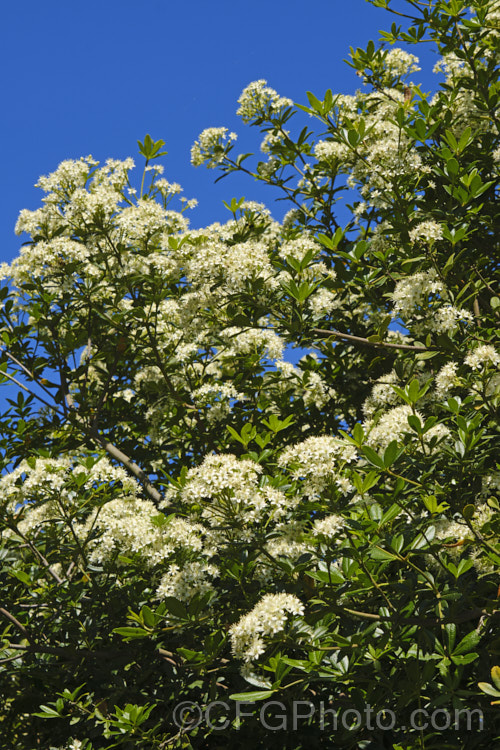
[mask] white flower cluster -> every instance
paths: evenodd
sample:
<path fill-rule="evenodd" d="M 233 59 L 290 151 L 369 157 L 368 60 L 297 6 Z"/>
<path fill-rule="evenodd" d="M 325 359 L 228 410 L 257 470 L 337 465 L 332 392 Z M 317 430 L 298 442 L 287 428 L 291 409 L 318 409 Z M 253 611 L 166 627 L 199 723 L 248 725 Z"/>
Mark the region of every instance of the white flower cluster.
<path fill-rule="evenodd" d="M 82 741 L 77 739 L 70 739 L 68 745 L 67 743 L 64 747 L 54 748 L 51 747 L 50 750 L 81 750 L 84 746 Z"/>
<path fill-rule="evenodd" d="M 449 79 L 457 76 L 464 75 L 464 69 L 465 65 L 463 59 L 458 57 L 455 53 L 449 53 L 442 56 L 433 67 L 433 72 L 437 74 L 440 73 L 444 73 Z"/>
<path fill-rule="evenodd" d="M 75 189 L 71 196 L 71 200 L 65 206 L 64 212 L 66 220 L 73 226 L 80 226 L 97 224 L 101 225 L 110 225 L 113 217 L 123 197 L 121 192 L 112 185 L 93 179 L 89 187 L 92 189 L 85 187 Z"/>
<path fill-rule="evenodd" d="M 410 239 L 413 243 L 424 242 L 431 244 L 443 238 L 443 230 L 440 224 L 432 220 L 427 220 L 420 223 L 409 232 Z"/>
<path fill-rule="evenodd" d="M 14 264 L 0 268 L 0 275 L 11 278 L 15 285 L 40 279 L 48 292 L 72 291 L 88 281 L 93 301 L 108 304 L 113 299 L 135 331 L 146 356 L 152 354 L 148 342 L 150 335 L 144 321 L 154 315 L 157 350 L 172 363 L 179 367 L 170 377 L 182 388 L 185 369 L 207 352 L 209 338 L 213 342 L 212 322 L 207 322 L 207 310 L 221 311 L 223 323 L 227 325 L 223 312 L 229 299 L 257 280 L 262 281 L 256 302 L 265 306 L 276 293 L 281 283 L 271 260 L 280 239 L 280 227 L 260 204 L 246 202 L 241 209 L 258 213 L 264 229 L 258 239 L 235 243 L 233 238 L 246 224 L 248 216 L 188 233 L 186 220 L 180 212 L 167 211 L 165 200 L 157 202 L 149 196 L 130 204 L 128 174 L 133 164 L 132 160 L 109 162 L 97 169 L 95 160 L 83 159 L 78 162 L 64 162 L 54 174 L 39 181 L 48 192 L 44 207 L 36 212 L 23 212 L 17 229 L 33 231 L 34 244 L 25 247 Z M 255 329 L 223 328 L 218 350 L 204 355 L 204 360 L 215 355 L 220 362 L 251 353 L 273 360 L 281 358 L 284 344 L 265 318 Z M 158 276 L 167 284 L 177 284 L 181 292 L 176 299 L 166 299 L 144 311 L 136 307 L 127 290 L 128 276 Z M 159 376 L 152 387 L 151 377 L 140 374 L 143 382 L 132 382 L 133 389 L 121 389 L 122 397 L 135 399 L 148 415 L 155 440 L 159 438 L 166 411 L 160 396 L 151 404 L 151 393 L 159 394 L 164 377 Z M 335 308 L 336 300 L 330 291 L 317 290 L 308 300 L 310 307 L 318 317 Z M 86 367 L 84 382 L 99 385 L 108 376 L 104 368 L 86 358 L 82 362 Z M 200 146 L 211 148 L 222 138 L 226 148 L 228 135 L 223 129 L 207 130 Z M 173 196 L 181 190 L 178 185 L 157 180 L 150 195 Z M 214 420 L 226 416 L 230 399 L 220 398 L 209 416 Z M 315 243 L 310 240 L 295 240 L 285 252 L 305 251 Z M 69 384 L 74 400 L 78 401 L 82 378 Z M 323 264 L 317 264 L 316 271 L 310 270 L 311 278 L 324 274 Z M 76 241 L 79 231 L 86 239 Z M 183 234 L 182 238 L 172 241 L 175 234 Z"/>
<path fill-rule="evenodd" d="M 71 466 L 71 462 L 66 459 L 52 459 L 36 458 L 34 462 L 22 461 L 17 468 L 0 478 L 0 496 L 2 503 L 6 504 L 7 509 L 12 512 L 30 502 L 42 502 L 52 499 L 56 494 L 61 494 L 66 484 Z M 24 512 L 29 510 L 25 507 Z"/>
<path fill-rule="evenodd" d="M 53 269 L 58 272 L 58 281 L 54 286 L 47 282 L 47 286 L 59 291 L 63 289 L 70 291 L 73 281 L 70 275 L 66 279 L 65 266 L 76 262 L 85 263 L 90 259 L 89 249 L 84 245 L 65 237 L 58 237 L 49 241 L 41 240 L 32 246 L 22 247 L 19 255 L 12 263 L 7 274 L 17 283 L 35 278 L 43 278 L 48 270 Z M 94 269 L 90 266 L 89 271 L 91 275 Z"/>
<path fill-rule="evenodd" d="M 220 239 L 212 238 L 207 238 L 204 242 L 198 245 L 194 254 L 189 246 L 184 256 L 186 277 L 197 284 L 204 282 L 213 284 L 215 280 L 219 279 L 224 281 L 233 293 L 244 289 L 250 280 L 261 279 L 269 286 L 271 280 L 274 276 L 269 256 L 269 249 L 264 241 L 250 241 L 229 245 Z"/>
<path fill-rule="evenodd" d="M 332 140 L 326 141 L 318 141 L 314 147 L 314 154 L 318 162 L 324 162 L 334 167 L 338 163 L 344 162 L 349 156 L 350 152 L 349 148 L 346 144 Z"/>
<path fill-rule="evenodd" d="M 284 231 L 290 230 L 301 217 L 302 213 L 299 209 L 295 208 L 288 211 L 285 215 L 282 220 L 282 226 Z"/>
<path fill-rule="evenodd" d="M 257 170 L 259 174 L 266 179 L 271 179 L 275 173 L 282 165 L 280 161 L 277 157 L 271 156 L 267 162 L 260 162 L 257 166 Z"/>
<path fill-rule="evenodd" d="M 15 231 L 16 235 L 20 235 L 24 232 L 32 236 L 39 234 L 43 225 L 47 223 L 47 218 L 46 211 L 43 207 L 35 210 L 22 209 L 15 226 Z M 57 229 L 64 224 L 63 219 L 55 214 L 51 216 L 52 223 L 50 228 Z"/>
<path fill-rule="evenodd" d="M 325 288 L 320 288 L 308 298 L 308 306 L 315 319 L 321 319 L 330 314 L 333 310 L 338 309 L 342 304 L 335 293 Z"/>
<path fill-rule="evenodd" d="M 352 486 L 341 474 L 342 469 L 346 464 L 355 460 L 357 456 L 356 447 L 345 441 L 329 436 L 320 436 L 309 438 L 299 444 L 290 446 L 283 451 L 278 460 L 279 466 L 290 470 L 293 478 L 302 482 L 302 490 L 306 495 L 321 493 L 329 485 L 334 483 L 343 494 L 347 494 L 352 490 Z"/>
<path fill-rule="evenodd" d="M 486 344 L 481 344 L 474 348 L 465 358 L 464 363 L 474 370 L 482 370 L 490 366 L 497 367 L 500 363 L 500 355 L 493 345 Z"/>
<path fill-rule="evenodd" d="M 366 94 L 358 93 L 353 99 L 351 107 L 346 109 L 347 119 L 346 126 L 352 128 L 352 120 L 364 121 L 363 137 L 354 148 L 345 141 L 345 157 L 341 163 L 337 163 L 337 168 L 348 175 L 347 183 L 350 188 L 358 189 L 364 202 L 369 206 L 380 208 L 387 205 L 387 191 L 397 178 L 428 171 L 419 154 L 413 147 L 411 141 L 402 133 L 396 121 L 395 113 L 400 106 L 405 104 L 404 93 L 392 88 L 387 88 L 374 93 Z M 338 118 L 337 126 L 340 130 L 344 124 L 344 113 L 341 108 Z M 341 157 L 342 152 L 337 146 L 332 153 L 332 157 Z"/>
<path fill-rule="evenodd" d="M 243 91 L 238 100 L 239 106 L 236 114 L 241 117 L 243 121 L 248 123 L 258 118 L 265 117 L 270 117 L 280 113 L 283 108 L 292 106 L 293 102 L 289 99 L 284 97 L 280 97 L 275 90 L 267 86 L 267 80 L 260 79 L 249 84 Z"/>
<path fill-rule="evenodd" d="M 305 406 L 308 407 L 314 406 L 318 409 L 322 409 L 326 403 L 337 395 L 336 391 L 328 385 L 318 372 L 308 372 L 306 377 L 304 377 L 303 382 L 305 386 L 302 396 Z"/>
<path fill-rule="evenodd" d="M 35 185 L 47 193 L 52 200 L 62 197 L 76 188 L 81 187 L 85 185 L 92 170 L 98 163 L 90 154 L 87 158 L 82 157 L 78 160 L 66 160 L 60 163 L 58 167 L 54 172 L 47 176 L 41 176 Z M 129 159 L 126 168 L 132 168 L 134 165 L 133 160 Z"/>
<path fill-rule="evenodd" d="M 252 328 L 246 329 L 232 326 L 221 331 L 221 339 L 226 343 L 226 348 L 223 353 L 225 358 L 230 360 L 239 355 L 263 351 L 267 354 L 268 358 L 275 361 L 282 359 L 284 350 L 284 343 L 278 334 L 273 330 L 267 330 L 259 328 Z"/>
<path fill-rule="evenodd" d="M 199 136 L 191 148 L 191 163 L 195 166 L 199 166 L 205 163 L 210 168 L 214 168 L 223 161 L 225 155 L 228 149 L 237 139 L 237 135 L 232 132 L 228 134 L 228 129 L 224 127 L 212 127 L 204 130 Z"/>
<path fill-rule="evenodd" d="M 282 556 L 295 561 L 306 552 L 312 552 L 312 546 L 304 540 L 305 528 L 305 524 L 301 521 L 291 521 L 287 519 L 276 525 L 276 533 L 279 534 L 266 543 L 266 547 L 268 554 L 275 558 Z"/>
<path fill-rule="evenodd" d="M 196 595 L 201 595 L 214 590 L 213 583 L 213 579 L 217 577 L 219 573 L 218 568 L 214 565 L 206 562 L 194 561 L 189 562 L 185 562 L 182 567 L 177 564 L 172 564 L 162 578 L 156 592 L 157 597 L 161 599 L 165 597 L 174 597 L 182 601 L 189 601 Z"/>
<path fill-rule="evenodd" d="M 266 594 L 252 611 L 242 617 L 229 631 L 234 657 L 249 661 L 257 660 L 266 648 L 264 638 L 275 635 L 284 629 L 288 615 L 300 616 L 304 614 L 304 606 L 296 596 L 284 593 L 278 594 Z"/>
<path fill-rule="evenodd" d="M 158 203 L 152 200 L 143 198 L 137 201 L 136 205 L 125 208 L 119 213 L 116 219 L 117 226 L 125 233 L 129 241 L 136 242 L 145 243 L 154 235 L 166 229 L 166 213 L 164 208 Z"/>
<path fill-rule="evenodd" d="M 367 422 L 365 425 L 369 433 L 366 440 L 367 444 L 373 447 L 385 449 L 393 440 L 401 440 L 403 436 L 411 431 L 408 422 L 408 417 L 413 413 L 410 405 L 402 405 L 389 410 L 380 416 L 376 422 Z M 418 416 L 422 419 L 421 414 L 417 413 Z"/>
<path fill-rule="evenodd" d="M 168 243 L 164 238 L 173 233 L 187 230 L 187 222 L 180 212 L 166 211 L 164 206 L 150 199 L 141 199 L 132 207 L 125 193 L 132 195 L 128 175 L 134 164 L 133 159 L 109 160 L 101 168 L 92 157 L 80 160 L 63 162 L 53 174 L 41 178 L 37 184 L 46 192 L 43 208 L 33 211 L 22 211 L 16 227 L 18 233 L 25 231 L 31 235 L 33 242 L 23 247 L 18 258 L 7 268 L 2 268 L 3 276 L 9 276 L 17 287 L 26 282 L 42 279 L 46 290 L 59 294 L 65 290 L 73 292 L 84 279 L 89 279 L 94 299 L 107 300 L 116 299 L 120 280 L 128 273 L 149 273 L 150 267 L 144 253 L 137 253 L 138 245 L 144 252 L 145 246 L 157 262 L 159 245 Z M 122 247 L 120 261 L 116 255 L 117 246 Z M 150 241 L 155 234 L 155 243 Z"/>
<path fill-rule="evenodd" d="M 201 516 L 208 521 L 210 525 L 217 527 L 224 523 L 239 521 L 244 524 L 252 524 L 266 514 L 276 518 L 285 515 L 288 503 L 286 496 L 280 491 L 268 486 L 259 486 L 259 476 L 262 472 L 262 466 L 248 459 L 238 460 L 233 454 L 221 454 L 219 455 L 208 455 L 200 466 L 192 468 L 188 471 L 185 484 L 181 491 L 181 499 L 190 505 L 197 505 L 201 507 Z"/>
<path fill-rule="evenodd" d="M 436 388 L 436 396 L 441 399 L 448 395 L 451 390 L 457 385 L 457 373 L 458 365 L 454 362 L 449 362 L 443 366 L 435 378 Z"/>
<path fill-rule="evenodd" d="M 87 521 L 78 528 L 77 533 L 81 539 L 89 539 L 88 543 L 90 551 L 89 559 L 96 564 L 103 564 L 114 560 L 118 553 L 125 555 L 139 555 L 146 565 L 154 566 L 164 561 L 176 551 L 182 549 L 193 552 L 200 552 L 202 548 L 201 537 L 204 531 L 203 527 L 180 518 L 164 518 L 150 500 L 119 498 L 108 502 L 98 510 L 91 513 Z"/>
<path fill-rule="evenodd" d="M 286 259 L 287 256 L 290 256 L 297 260 L 301 261 L 308 252 L 312 251 L 313 255 L 312 256 L 313 258 L 321 252 L 321 245 L 309 236 L 307 235 L 283 242 L 280 248 L 280 256 Z M 334 274 L 331 278 L 335 278 Z"/>
<path fill-rule="evenodd" d="M 399 378 L 394 370 L 379 377 L 373 387 L 369 397 L 365 401 L 363 405 L 363 411 L 366 417 L 370 417 L 377 409 L 395 406 L 400 402 L 400 398 L 392 386 L 401 384 Z"/>
<path fill-rule="evenodd" d="M 386 55 L 384 59 L 384 67 L 393 75 L 399 77 L 403 77 L 411 73 L 418 71 L 422 69 L 418 66 L 419 59 L 414 55 L 407 52 L 400 48 L 392 48 Z"/>
<path fill-rule="evenodd" d="M 132 497 L 136 497 L 140 492 L 140 485 L 135 479 L 131 477 L 123 467 L 113 465 L 108 458 L 104 457 L 98 460 L 88 471 L 81 466 L 75 467 L 75 474 L 82 473 L 84 470 L 87 475 L 87 480 L 84 485 L 86 489 L 108 488 L 111 485 L 115 486 L 120 483 L 122 494 Z"/>
<path fill-rule="evenodd" d="M 473 526 L 478 529 L 481 530 L 483 526 L 489 522 L 496 514 L 495 510 L 486 503 L 481 503 L 477 505 L 476 504 L 474 514 L 471 520 Z"/>
<path fill-rule="evenodd" d="M 270 153 L 275 146 L 279 146 L 283 144 L 285 137 L 289 136 L 289 131 L 285 130 L 278 130 L 274 131 L 271 131 L 266 134 L 261 144 L 260 149 L 263 153 Z"/>
<path fill-rule="evenodd" d="M 477 66 L 481 67 L 487 63 L 479 58 L 475 59 L 473 64 L 469 53 L 467 58 L 458 57 L 454 51 L 443 56 L 435 65 L 433 71 L 437 73 L 444 73 L 447 86 L 430 100 L 431 105 L 436 104 L 440 97 L 446 97 L 446 108 L 453 113 L 453 120 L 452 131 L 457 139 L 466 128 L 470 127 L 474 130 L 479 126 L 483 131 L 486 127 L 494 132 L 494 125 L 492 121 L 486 122 L 482 109 L 477 106 L 477 100 L 472 87 L 467 87 L 457 84 L 459 80 L 467 78 L 471 79 L 477 75 Z M 498 46 L 498 32 L 493 31 L 487 32 L 488 26 L 482 18 L 480 22 L 484 29 L 483 40 L 485 41 L 488 35 L 492 36 L 490 42 L 492 50 Z M 447 91 L 448 87 L 456 88 L 454 97 L 450 100 Z"/>
<path fill-rule="evenodd" d="M 325 537 L 329 539 L 337 539 L 342 532 L 346 522 L 342 516 L 334 514 L 321 519 L 316 519 L 313 524 L 312 533 L 316 536 Z"/>
<path fill-rule="evenodd" d="M 431 270 L 419 272 L 413 275 L 398 281 L 392 296 L 394 305 L 394 313 L 403 317 L 410 316 L 414 313 L 415 307 L 423 305 L 427 309 L 429 296 L 442 294 L 443 290 L 442 285 L 435 270 Z"/>
<path fill-rule="evenodd" d="M 459 322 L 468 323 L 472 323 L 474 320 L 472 313 L 462 308 L 457 308 L 451 305 L 443 305 L 436 310 L 433 315 L 433 330 L 437 333 L 445 333 L 452 334 L 456 329 Z"/>
<path fill-rule="evenodd" d="M 419 411 L 413 412 L 412 407 L 406 404 L 394 408 L 384 413 L 376 420 L 365 423 L 365 429 L 368 433 L 366 441 L 367 445 L 379 449 L 384 449 L 394 440 L 400 441 L 407 433 L 412 434 L 416 448 L 418 447 L 417 436 L 412 431 L 408 422 L 408 417 L 414 413 L 420 420 L 421 424 L 424 424 L 425 419 Z M 425 444 L 429 444 L 432 439 L 442 440 L 448 437 L 450 433 L 448 429 L 445 425 L 439 423 L 427 431 L 424 436 L 424 440 Z"/>
<path fill-rule="evenodd" d="M 245 400 L 247 396 L 239 393 L 233 385 L 222 383 L 206 383 L 191 393 L 194 405 L 208 407 L 207 412 L 207 418 L 209 422 L 216 422 L 224 419 L 231 413 L 231 401 L 240 400 Z"/>
<path fill-rule="evenodd" d="M 471 536 L 471 532 L 465 522 L 457 517 L 453 520 L 442 518 L 435 522 L 435 540 L 440 541 L 447 544 L 447 553 L 455 556 L 459 556 L 463 550 L 463 544 L 464 540 Z"/>
<path fill-rule="evenodd" d="M 105 458 L 100 459 L 90 469 L 81 464 L 74 464 L 69 458 L 51 459 L 38 458 L 34 461 L 23 461 L 18 468 L 0 479 L 0 497 L 7 501 L 7 510 L 16 515 L 17 527 L 21 534 L 30 536 L 48 523 L 60 523 L 59 533 L 77 533 L 83 540 L 91 533 L 106 525 L 107 509 L 114 503 L 129 508 L 131 504 L 144 502 L 137 499 L 140 488 L 138 484 L 123 468 L 114 466 Z M 80 522 L 77 517 L 81 508 L 85 506 L 83 493 L 91 491 L 93 498 L 97 499 L 101 492 L 108 492 L 111 488 L 116 498 L 101 509 L 92 511 L 85 522 Z M 104 545 L 110 547 L 109 539 L 104 534 Z M 134 525 L 132 520 L 124 518 L 124 524 Z M 71 482 L 73 477 L 78 480 L 77 486 Z M 82 475 L 86 478 L 84 482 L 79 482 Z M 106 555 L 103 546 L 102 559 Z M 100 545 L 100 541 L 94 543 Z"/>
<path fill-rule="evenodd" d="M 434 268 L 397 281 L 392 297 L 394 305 L 393 316 L 400 316 L 407 324 L 412 323 L 412 330 L 414 334 L 421 335 L 430 330 L 439 333 L 453 334 L 460 324 L 471 324 L 475 321 L 473 314 L 465 309 L 455 307 L 447 302 L 448 293 Z"/>

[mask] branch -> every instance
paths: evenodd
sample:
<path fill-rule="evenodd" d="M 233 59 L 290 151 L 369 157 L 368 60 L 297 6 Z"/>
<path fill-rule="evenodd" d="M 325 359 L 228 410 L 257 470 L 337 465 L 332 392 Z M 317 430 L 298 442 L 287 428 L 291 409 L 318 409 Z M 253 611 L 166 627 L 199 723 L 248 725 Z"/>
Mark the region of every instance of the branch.
<path fill-rule="evenodd" d="M 152 484 L 143 470 L 125 454 L 104 438 L 98 435 L 95 430 L 89 431 L 79 422 L 79 427 L 88 435 L 99 442 L 108 454 L 124 465 L 141 483 L 144 487 L 148 495 L 157 503 L 162 500 L 162 496 Z M 2 374 L 7 377 L 44 404 L 57 412 L 57 408 L 47 402 L 37 394 L 32 391 L 6 372 L 2 372 Z M 51 570 L 50 565 L 46 559 L 36 550 L 39 557 L 59 583 L 63 581 Z M 34 552 L 36 548 L 27 542 Z"/>
<path fill-rule="evenodd" d="M 52 410 L 57 411 L 57 407 L 53 404 L 51 404 L 44 399 L 19 381 L 7 372 L 3 370 L 0 374 L 6 377 L 16 384 L 19 387 L 47 406 Z"/>
<path fill-rule="evenodd" d="M 86 429 L 84 425 L 78 420 L 77 424 L 80 429 L 92 438 L 98 441 L 108 454 L 114 458 L 123 465 L 140 481 L 149 497 L 158 504 L 163 499 L 160 493 L 153 485 L 143 470 L 125 454 L 104 438 L 98 435 L 95 425 L 91 430 Z M 20 382 L 7 372 L 3 371 L 0 375 L 3 375 L 12 381 L 18 386 L 57 413 L 57 405 L 51 404 L 29 388 Z M 16 532 L 26 541 L 58 583 L 63 583 L 62 579 L 53 572 L 49 563 L 37 549 L 16 529 Z M 37 380 L 32 372 L 31 372 L 4 349 L 4 353 L 19 366 L 38 384 Z M 72 405 L 72 398 L 67 390 L 67 385 L 62 377 L 61 384 L 63 395 L 66 399 L 70 410 Z M 73 414 L 76 411 L 72 409 Z"/>
<path fill-rule="evenodd" d="M 153 501 L 157 504 L 163 500 L 161 493 L 156 489 L 144 471 L 131 459 L 117 447 L 98 434 L 96 429 L 88 430 L 81 425 L 81 429 L 100 444 L 109 455 L 120 463 L 132 474 L 136 477 L 143 486 L 146 492 Z"/>
<path fill-rule="evenodd" d="M 29 641 L 30 639 L 28 632 L 22 623 L 19 622 L 16 617 L 9 612 L 4 608 L 0 606 L 0 613 L 13 624 L 14 624 L 17 629 L 23 634 L 25 638 Z"/>
<path fill-rule="evenodd" d="M 437 617 L 433 618 L 403 617 L 399 624 L 403 625 L 412 624 L 427 626 L 438 625 L 444 623 L 460 623 L 479 618 L 491 616 L 496 619 L 500 614 L 500 610 L 495 610 L 490 612 L 480 607 L 462 613 L 454 617 L 441 618 Z M 347 608 L 340 607 L 335 609 L 340 613 L 346 613 L 358 618 L 373 621 L 392 621 L 398 617 L 397 613 L 388 616 L 354 610 Z"/>
<path fill-rule="evenodd" d="M 21 532 L 16 524 L 12 523 L 11 525 L 16 534 L 19 535 L 28 546 L 31 550 L 38 558 L 42 564 L 48 571 L 58 584 L 62 584 L 63 580 L 52 568 L 49 562 L 45 557 L 29 539 Z"/>
<path fill-rule="evenodd" d="M 475 297 L 473 303 L 473 310 L 477 325 L 480 327 L 481 325 L 481 316 L 479 304 L 477 297 Z"/>
<path fill-rule="evenodd" d="M 112 657 L 114 658 L 120 655 L 121 651 L 112 647 L 97 649 L 85 648 L 77 649 L 70 645 L 66 646 L 51 646 L 41 645 L 37 643 L 31 643 L 28 645 L 13 643 L 9 643 L 3 647 L 5 651 L 12 650 L 34 653 L 49 654 L 66 657 L 67 659 L 74 660 L 84 658 L 88 659 L 92 657 L 100 659 Z M 164 658 L 164 654 L 169 654 L 170 652 L 158 649 L 157 653 Z M 12 660 L 20 657 L 9 657 L 3 661 Z M 174 662 L 177 667 L 182 666 L 180 662 Z"/>
<path fill-rule="evenodd" d="M 20 658 L 20 654 L 16 654 L 10 657 L 0 659 L 0 664 L 5 664 L 16 660 Z"/>
<path fill-rule="evenodd" d="M 151 332 L 148 320 L 146 320 L 145 323 L 147 333 L 149 340 L 158 368 L 159 368 L 172 397 L 178 401 L 182 401 L 182 399 L 178 393 L 164 365 L 164 359 L 161 355 L 156 344 L 153 334 Z"/>
<path fill-rule="evenodd" d="M 324 335 L 356 342 L 366 346 L 377 348 L 387 348 L 399 350 L 407 350 L 423 352 L 431 351 L 428 348 L 421 346 L 391 343 L 387 342 L 380 342 L 370 341 L 369 339 L 333 330 L 313 328 L 312 332 Z"/>
<path fill-rule="evenodd" d="M 107 655 L 110 651 L 103 649 L 94 652 L 90 649 L 83 649 L 75 650 L 70 646 L 66 647 L 60 646 L 45 646 L 35 643 L 31 643 L 27 645 L 8 643 L 10 644 L 4 646 L 5 650 L 13 650 L 22 651 L 30 653 L 38 653 L 49 654 L 66 657 L 73 660 L 83 657 L 87 658 L 92 655 L 99 657 Z M 13 660 L 20 657 L 11 657 L 1 661 Z"/>
<path fill-rule="evenodd" d="M 31 370 L 30 370 L 4 347 L 0 347 L 0 349 L 5 355 L 8 358 L 24 371 L 44 392 L 52 398 L 53 394 L 40 382 Z"/>

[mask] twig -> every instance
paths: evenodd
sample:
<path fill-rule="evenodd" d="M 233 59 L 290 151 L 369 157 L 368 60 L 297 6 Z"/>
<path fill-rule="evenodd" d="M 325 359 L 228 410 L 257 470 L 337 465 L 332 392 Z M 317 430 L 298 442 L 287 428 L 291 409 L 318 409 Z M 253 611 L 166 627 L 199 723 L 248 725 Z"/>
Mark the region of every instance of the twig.
<path fill-rule="evenodd" d="M 48 571 L 58 584 L 62 584 L 63 580 L 52 568 L 49 562 L 39 550 L 33 545 L 29 539 L 22 534 L 19 529 L 17 525 L 13 523 L 12 527 L 16 534 L 20 536 L 28 546 L 33 553 L 37 556 L 40 561 Z"/>
<path fill-rule="evenodd" d="M 480 327 L 481 325 L 481 317 L 479 303 L 477 297 L 475 297 L 473 303 L 473 310 L 477 325 Z"/>
<path fill-rule="evenodd" d="M 22 633 L 27 640 L 30 640 L 28 632 L 23 624 L 19 622 L 16 617 L 9 612 L 4 608 L 0 606 L 0 613 L 13 624 L 15 625 L 18 630 Z"/>
<path fill-rule="evenodd" d="M 344 339 L 360 343 L 363 345 L 378 348 L 389 348 L 399 350 L 407 350 L 424 352 L 431 351 L 427 347 L 412 345 L 390 343 L 388 342 L 382 342 L 370 341 L 369 339 L 333 330 L 313 328 L 312 331 L 316 333 L 337 338 Z"/>
<path fill-rule="evenodd" d="M 5 658 L 0 659 L 0 664 L 5 664 L 16 660 L 22 657 L 21 656 L 20 654 L 15 654 L 15 655 Z"/>
<path fill-rule="evenodd" d="M 19 387 L 47 406 L 51 409 L 57 410 L 53 403 L 51 404 L 19 381 L 7 372 L 5 371 L 1 371 L 0 374 L 6 377 L 16 384 Z"/>
<path fill-rule="evenodd" d="M 26 366 L 13 355 L 4 347 L 0 347 L 0 351 L 2 351 L 5 355 L 8 358 L 24 371 L 44 392 L 51 397 L 54 395 L 36 378 L 33 372 L 29 370 Z"/>
<path fill-rule="evenodd" d="M 103 437 L 99 435 L 96 429 L 90 430 L 85 429 L 82 424 L 79 426 L 92 438 L 100 444 L 108 454 L 120 463 L 131 473 L 138 479 L 151 499 L 157 503 L 161 502 L 163 498 L 159 491 L 156 489 L 146 474 L 137 464 L 118 448 Z"/>
<path fill-rule="evenodd" d="M 500 610 L 496 610 L 489 612 L 483 608 L 479 607 L 462 613 L 454 617 L 438 618 L 430 618 L 408 617 L 401 616 L 400 624 L 414 624 L 426 626 L 430 626 L 445 623 L 462 623 L 473 619 L 490 616 L 497 618 L 500 614 Z M 383 615 L 359 611 L 348 608 L 338 607 L 339 613 L 347 613 L 359 618 L 374 621 L 391 621 L 397 618 L 399 614 Z"/>

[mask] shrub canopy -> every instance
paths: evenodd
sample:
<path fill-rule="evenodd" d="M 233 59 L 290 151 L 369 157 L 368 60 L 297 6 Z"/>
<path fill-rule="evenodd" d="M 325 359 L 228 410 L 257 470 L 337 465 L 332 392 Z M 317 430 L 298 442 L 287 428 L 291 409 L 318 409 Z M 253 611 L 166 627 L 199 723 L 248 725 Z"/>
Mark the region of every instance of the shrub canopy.
<path fill-rule="evenodd" d="M 500 380 L 499 318 L 500 4 L 497 0 L 408 0 L 393 8 L 389 0 L 371 1 L 396 15 L 381 44 L 352 51 L 350 64 L 364 83 L 354 95 L 308 95 L 307 105 L 295 104 L 258 80 L 242 91 L 238 114 L 261 135 L 261 158 L 236 154 L 236 135 L 221 127 L 205 130 L 192 148 L 192 161 L 227 174 L 237 170 L 279 189 L 290 210 L 280 223 L 260 204 L 232 198 L 226 223 L 190 230 L 186 214 L 193 202 L 177 203 L 180 187 L 162 178 L 162 140 L 138 143 L 145 165 L 140 186 L 132 182 L 133 161 L 68 160 L 37 184 L 44 193 L 41 209 L 21 212 L 16 230 L 29 236 L 16 261 L 3 268 L 1 376 L 9 387 L 6 411 L 0 419 L 4 472 L 0 481 L 2 580 L 0 679 L 3 696 L 0 746 L 7 748 L 253 748 L 466 749 L 494 747 L 498 688 L 498 549 L 500 470 L 498 463 Z M 418 58 L 408 50 L 428 42 L 438 53 L 436 91 L 428 94 L 418 86 Z M 482 710 L 484 719 L 450 721 L 427 718 L 437 711 Z M 296 345 L 307 352 L 297 365 L 288 361 Z"/>

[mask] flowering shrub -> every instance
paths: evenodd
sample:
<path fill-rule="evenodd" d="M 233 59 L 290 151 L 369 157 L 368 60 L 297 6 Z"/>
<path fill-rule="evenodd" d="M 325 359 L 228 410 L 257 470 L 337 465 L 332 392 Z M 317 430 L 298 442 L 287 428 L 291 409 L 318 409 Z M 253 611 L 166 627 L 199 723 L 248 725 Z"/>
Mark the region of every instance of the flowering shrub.
<path fill-rule="evenodd" d="M 139 143 L 145 163 L 139 189 L 133 179 L 134 160 L 97 162 L 91 157 L 65 162 L 38 183 L 44 194 L 41 209 L 21 212 L 16 231 L 29 237 L 16 261 L 2 268 L 2 382 L 8 384 L 8 407 L 0 420 L 4 471 L 0 481 L 2 578 L 0 678 L 3 700 L 0 722 L 2 747 L 98 750 L 111 748 L 326 747 L 399 750 L 494 747 L 497 737 L 486 682 L 497 660 L 500 466 L 498 462 L 498 420 L 500 403 L 499 276 L 499 0 L 441 0 L 424 4 L 407 0 L 403 21 L 381 36 L 385 45 L 352 51 L 351 64 L 364 82 L 354 95 L 308 95 L 308 105 L 297 105 L 259 80 L 246 87 L 238 102 L 242 121 L 259 130 L 260 160 L 251 168 L 251 155 L 234 156 L 237 136 L 223 127 L 208 128 L 192 147 L 192 161 L 228 174 L 238 170 L 281 190 L 291 209 L 279 223 L 263 205 L 232 199 L 228 222 L 192 230 L 186 216 L 194 201 L 178 199 L 181 188 L 161 177 L 162 140 Z M 276 733 L 262 722 L 261 700 L 348 710 L 396 711 L 397 724 L 318 723 L 312 714 Z M 438 53 L 436 93 L 426 95 L 410 77 L 419 72 L 418 57 L 396 46 L 430 42 Z M 416 724 L 409 719 L 417 710 L 483 710 L 484 726 Z M 223 709 L 238 700 L 249 700 L 245 715 L 227 717 Z M 185 703 L 198 706 L 206 722 L 175 711 Z M 286 360 L 290 346 L 308 350 L 296 366 Z M 343 192 L 350 202 L 348 217 L 336 205 Z M 391 13 L 391 0 L 370 0 Z"/>

